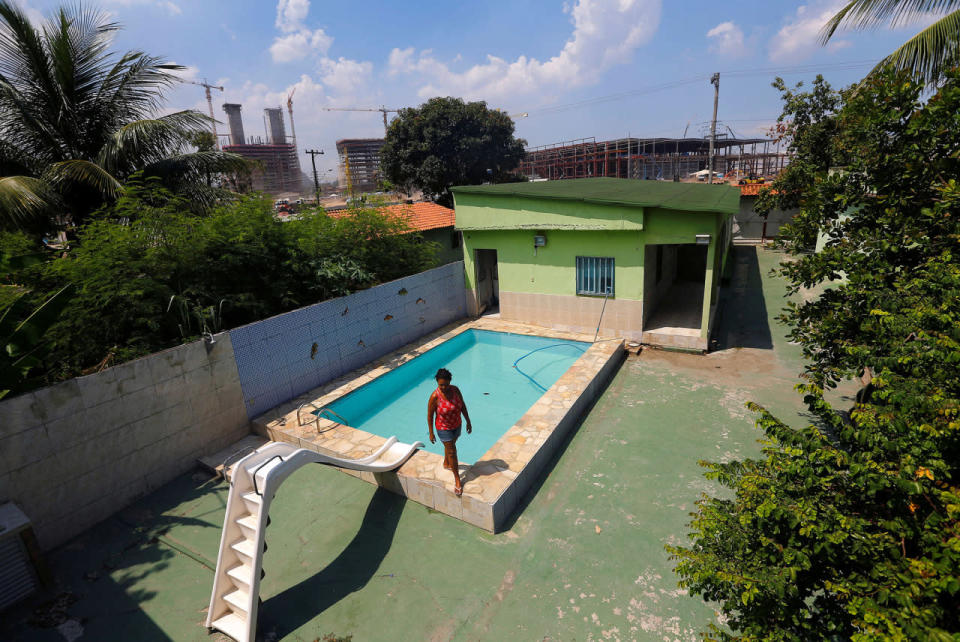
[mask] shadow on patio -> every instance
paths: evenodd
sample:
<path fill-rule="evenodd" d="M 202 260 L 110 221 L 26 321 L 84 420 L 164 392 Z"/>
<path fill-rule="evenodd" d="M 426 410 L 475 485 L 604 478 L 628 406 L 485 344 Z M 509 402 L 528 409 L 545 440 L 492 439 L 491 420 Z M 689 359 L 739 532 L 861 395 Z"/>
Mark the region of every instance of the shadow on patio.
<path fill-rule="evenodd" d="M 770 350 L 774 347 L 770 329 L 765 299 L 763 291 L 763 276 L 760 271 L 756 246 L 734 246 L 730 259 L 732 263 L 731 278 L 723 297 L 711 343 L 711 350 L 724 350 L 734 348 L 750 348 Z"/>
<path fill-rule="evenodd" d="M 259 631 L 269 633 L 270 639 L 281 639 L 295 631 L 350 594 L 363 589 L 376 573 L 391 547 L 396 529 L 407 499 L 378 487 L 368 505 L 359 529 L 352 539 L 337 557 L 316 574 L 264 601 L 259 612 Z M 270 574 L 270 567 L 265 563 L 265 572 Z M 266 535 L 269 545 L 270 535 L 269 528 Z"/>

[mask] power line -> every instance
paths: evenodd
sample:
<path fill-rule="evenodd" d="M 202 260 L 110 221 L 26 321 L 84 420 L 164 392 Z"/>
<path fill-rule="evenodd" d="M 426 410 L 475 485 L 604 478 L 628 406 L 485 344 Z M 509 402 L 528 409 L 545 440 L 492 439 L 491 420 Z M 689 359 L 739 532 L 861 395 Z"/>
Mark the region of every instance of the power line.
<path fill-rule="evenodd" d="M 712 75 L 699 75 L 693 77 L 646 87 L 639 89 L 596 97 L 575 102 L 528 110 L 529 116 L 545 115 L 557 113 L 608 102 L 612 102 L 629 98 L 646 95 L 691 84 L 698 84 L 710 79 Z M 805 65 L 722 71 L 720 73 L 726 76 L 740 77 L 805 74 L 814 72 L 851 70 L 876 65 L 877 60 L 862 60 L 822 65 Z"/>

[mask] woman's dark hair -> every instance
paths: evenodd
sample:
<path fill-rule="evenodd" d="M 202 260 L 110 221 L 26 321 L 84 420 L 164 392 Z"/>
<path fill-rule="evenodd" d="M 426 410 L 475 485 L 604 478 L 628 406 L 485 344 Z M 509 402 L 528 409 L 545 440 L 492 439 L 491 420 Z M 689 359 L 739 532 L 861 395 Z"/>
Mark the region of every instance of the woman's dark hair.
<path fill-rule="evenodd" d="M 448 380 L 452 380 L 452 375 L 449 370 L 444 368 L 440 368 L 437 372 L 435 376 L 436 380 L 444 379 Z"/>

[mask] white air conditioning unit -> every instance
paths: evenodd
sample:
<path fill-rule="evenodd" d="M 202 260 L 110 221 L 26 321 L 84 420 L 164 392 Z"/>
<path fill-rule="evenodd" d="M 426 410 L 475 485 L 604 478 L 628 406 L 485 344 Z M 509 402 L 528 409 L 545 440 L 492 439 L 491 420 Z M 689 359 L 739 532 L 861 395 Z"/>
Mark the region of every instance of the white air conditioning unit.
<path fill-rule="evenodd" d="M 0 505 L 0 611 L 34 593 L 40 587 L 37 575 L 21 535 L 27 529 L 31 527 L 31 523 L 24 513 L 11 502 Z"/>

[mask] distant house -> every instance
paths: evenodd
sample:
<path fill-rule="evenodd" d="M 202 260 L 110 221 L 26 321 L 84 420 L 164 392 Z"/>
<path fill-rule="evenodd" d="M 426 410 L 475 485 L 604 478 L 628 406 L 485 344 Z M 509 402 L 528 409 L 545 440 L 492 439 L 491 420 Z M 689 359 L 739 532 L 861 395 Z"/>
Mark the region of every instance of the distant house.
<path fill-rule="evenodd" d="M 765 218 L 756 212 L 755 207 L 760 191 L 771 188 L 769 184 L 746 184 L 738 186 L 741 195 L 739 211 L 735 216 L 733 231 L 733 238 L 738 241 L 763 241 L 777 237 L 781 226 L 785 223 L 789 223 L 799 210 L 785 210 L 774 209 Z"/>
<path fill-rule="evenodd" d="M 460 233 L 454 229 L 454 210 L 431 202 L 416 202 L 418 203 L 390 205 L 378 208 L 387 215 L 396 216 L 402 219 L 414 230 L 419 231 L 425 240 L 435 242 L 440 246 L 438 252 L 438 265 L 442 265 L 463 259 Z M 349 215 L 350 209 L 328 211 L 332 217 L 338 218 Z"/>
<path fill-rule="evenodd" d="M 601 178 L 586 178 L 573 180 L 453 187 L 457 229 L 463 233 L 465 276 L 468 292 L 468 307 L 475 315 L 497 306 L 503 319 L 593 334 L 599 322 L 602 336 L 614 335 L 654 345 L 705 351 L 716 309 L 721 272 L 729 253 L 733 215 L 738 212 L 740 193 L 735 186 Z"/>

